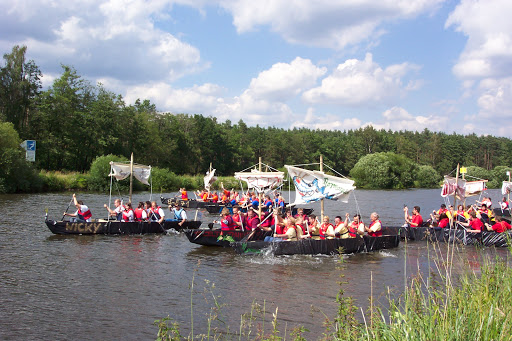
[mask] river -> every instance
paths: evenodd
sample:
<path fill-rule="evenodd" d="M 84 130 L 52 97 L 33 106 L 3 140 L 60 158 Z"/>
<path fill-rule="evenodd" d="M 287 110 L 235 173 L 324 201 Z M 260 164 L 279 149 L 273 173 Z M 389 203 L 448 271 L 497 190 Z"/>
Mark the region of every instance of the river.
<path fill-rule="evenodd" d="M 333 318 L 337 307 L 335 300 L 339 287 L 340 274 L 344 274 L 345 294 L 354 297 L 358 306 L 366 307 L 371 291 L 380 302 L 386 301 L 382 294 L 389 288 L 398 291 L 403 290 L 405 279 L 432 266 L 433 247 L 425 242 L 402 243 L 395 249 L 366 254 L 346 255 L 343 263 L 336 257 L 313 256 L 272 257 L 268 256 L 236 256 L 230 248 L 203 247 L 190 243 L 183 234 L 116 236 L 53 236 L 44 223 L 44 212 L 47 207 L 50 217 L 60 219 L 71 198 L 71 193 L 54 194 L 0 195 L 0 307 L 0 340 L 156 340 L 157 327 L 153 325 L 154 320 L 169 316 L 180 323 L 182 336 L 191 333 L 191 309 L 193 314 L 194 334 L 205 332 L 207 316 L 215 305 L 211 291 L 222 306 L 220 315 L 233 333 L 238 331 L 241 315 L 250 311 L 252 303 L 265 304 L 266 317 L 265 330 L 270 331 L 270 321 L 278 306 L 279 330 L 289 330 L 298 325 L 303 325 L 311 331 L 305 335 L 309 339 L 317 339 L 323 330 L 324 314 Z M 420 205 L 424 219 L 443 202 L 437 190 L 374 191 L 357 190 L 347 204 L 329 201 L 325 205 L 326 214 L 333 216 L 356 212 L 358 206 L 365 221 L 369 221 L 369 214 L 374 211 L 379 213 L 384 225 L 397 226 L 403 223 L 403 205 Z M 108 196 L 77 193 L 78 198 L 88 205 L 96 218 L 107 217 L 103 204 L 108 202 Z M 478 272 L 482 253 L 474 247 L 456 247 L 456 259 L 469 261 L 471 267 Z M 488 248 L 482 252 L 486 255 L 508 257 L 508 250 Z M 200 210 L 196 215 L 205 226 L 216 218 Z M 148 200 L 150 193 L 137 193 L 132 201 Z M 499 190 L 489 190 L 496 206 L 500 197 Z M 226 331 L 226 326 L 216 321 L 215 326 Z M 195 210 L 188 210 L 189 219 L 195 217 Z M 319 215 L 320 205 L 311 205 Z"/>

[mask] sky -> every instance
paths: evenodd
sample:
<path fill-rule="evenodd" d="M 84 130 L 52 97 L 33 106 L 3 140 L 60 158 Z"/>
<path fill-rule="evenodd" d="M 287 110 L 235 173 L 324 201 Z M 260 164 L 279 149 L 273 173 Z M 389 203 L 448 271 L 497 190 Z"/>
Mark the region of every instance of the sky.
<path fill-rule="evenodd" d="M 195 114 L 216 117 L 219 122 L 229 120 L 235 125 L 241 118 L 248 126 L 341 130 L 356 129 L 370 125 L 377 129 L 442 131 L 448 133 L 487 135 L 512 137 L 512 1 L 508 0 L 246 0 L 109 0 L 1 0 L 0 5 L 0 53 L 9 53 L 14 45 L 27 45 L 27 59 L 33 59 L 43 73 L 43 87 L 48 88 L 62 73 L 62 65 L 73 66 L 82 77 L 122 96 L 127 104 L 134 104 L 137 99 L 149 99 L 160 112 Z"/>

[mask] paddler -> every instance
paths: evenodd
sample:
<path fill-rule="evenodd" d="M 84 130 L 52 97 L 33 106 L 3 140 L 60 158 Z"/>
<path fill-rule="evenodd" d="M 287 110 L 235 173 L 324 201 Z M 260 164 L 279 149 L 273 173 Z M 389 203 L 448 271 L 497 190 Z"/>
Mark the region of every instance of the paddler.
<path fill-rule="evenodd" d="M 180 202 L 176 202 L 173 206 L 169 206 L 169 208 L 173 215 L 173 219 L 170 220 L 174 221 L 178 221 L 178 225 L 181 227 L 186 221 L 187 219 L 187 215 L 185 210 L 181 206 Z"/>
<path fill-rule="evenodd" d="M 287 217 L 285 220 L 285 224 L 284 229 L 282 234 L 274 234 L 274 238 L 282 238 L 283 240 L 292 241 L 296 241 L 299 236 L 298 237 L 297 230 L 298 230 L 295 224 L 295 219 L 292 217 Z"/>
<path fill-rule="evenodd" d="M 124 209 L 122 213 L 122 222 L 133 222 L 135 218 L 135 217 L 131 202 L 128 202 L 124 207 Z"/>
<path fill-rule="evenodd" d="M 371 221 L 369 228 L 365 226 L 365 230 L 371 238 L 372 237 L 378 237 L 382 236 L 382 224 L 380 220 L 379 221 L 379 216 L 376 212 L 372 212 L 370 217 Z"/>
<path fill-rule="evenodd" d="M 151 208 L 149 213 L 149 217 L 150 221 L 155 222 L 159 222 L 157 223 L 162 224 L 165 218 L 165 214 L 161 207 L 158 206 L 156 202 L 157 201 L 152 201 L 151 204 Z"/>
<path fill-rule="evenodd" d="M 344 225 L 346 229 L 347 227 L 348 233 L 348 237 L 352 238 L 356 238 L 357 234 L 361 235 L 361 236 L 365 234 L 365 226 L 363 222 L 361 221 L 361 217 L 359 214 L 355 214 L 351 223 L 349 223 L 349 213 L 346 213 L 345 218 Z"/>
<path fill-rule="evenodd" d="M 412 215 L 408 215 L 408 208 L 406 205 L 403 210 L 404 210 L 404 218 L 407 225 L 411 227 L 421 227 L 423 224 L 423 219 L 421 215 L 420 214 L 420 207 L 418 206 L 414 206 L 413 208 Z"/>
<path fill-rule="evenodd" d="M 64 211 L 64 216 L 68 216 L 72 217 L 71 220 L 73 222 L 91 222 L 92 213 L 91 212 L 88 207 L 89 206 L 84 205 L 82 201 L 77 199 L 75 194 L 72 195 L 74 204 L 77 209 L 77 211 L 73 214 L 65 212 Z"/>
<path fill-rule="evenodd" d="M 185 188 L 180 188 L 181 198 L 181 200 L 189 200 L 188 198 L 188 194 Z"/>
<path fill-rule="evenodd" d="M 104 204 L 104 206 L 108 211 L 110 216 L 115 217 L 117 221 L 121 221 L 122 219 L 122 213 L 124 210 L 124 208 L 120 199 L 115 199 L 114 203 L 115 207 L 115 209 L 113 210 L 108 207 L 107 204 Z"/>
<path fill-rule="evenodd" d="M 322 223 L 319 229 L 319 233 L 320 239 L 333 239 L 335 235 L 333 226 L 330 222 L 330 220 L 329 216 L 325 215 Z"/>
<path fill-rule="evenodd" d="M 308 232 L 307 236 L 313 239 L 318 240 L 320 239 L 319 232 L 319 225 L 320 225 L 316 218 L 316 215 L 312 214 L 308 216 L 307 226 L 307 230 Z"/>

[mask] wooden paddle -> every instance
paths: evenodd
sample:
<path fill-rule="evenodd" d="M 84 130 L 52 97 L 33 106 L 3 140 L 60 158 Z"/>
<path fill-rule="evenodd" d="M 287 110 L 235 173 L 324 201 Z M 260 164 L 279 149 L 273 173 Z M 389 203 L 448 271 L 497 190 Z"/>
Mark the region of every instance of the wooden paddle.
<path fill-rule="evenodd" d="M 62 218 L 61 220 L 62 222 L 69 208 L 73 202 L 74 200 L 74 198 L 72 198 L 67 207 L 65 212 L 64 213 Z"/>

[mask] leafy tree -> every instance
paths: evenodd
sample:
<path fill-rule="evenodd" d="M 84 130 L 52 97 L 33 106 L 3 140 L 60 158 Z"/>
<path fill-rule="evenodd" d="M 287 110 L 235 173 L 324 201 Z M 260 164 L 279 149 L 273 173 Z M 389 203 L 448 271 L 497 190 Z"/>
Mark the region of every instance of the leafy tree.
<path fill-rule="evenodd" d="M 35 106 L 35 102 L 41 88 L 41 83 L 40 78 L 42 74 L 33 60 L 26 61 L 25 55 L 27 47 L 17 45 L 13 47 L 12 52 L 3 56 L 5 63 L 4 67 L 0 67 L 0 116 L 3 120 L 13 123 L 14 127 L 22 138 L 28 138 L 28 129 Z"/>
<path fill-rule="evenodd" d="M 441 177 L 433 167 L 428 165 L 420 165 L 417 171 L 415 185 L 420 188 L 434 188 L 438 187 Z"/>
<path fill-rule="evenodd" d="M 102 192 L 106 191 L 110 189 L 110 181 L 111 181 L 109 176 L 111 167 L 110 164 L 111 161 L 116 162 L 121 162 L 128 161 L 128 159 L 124 157 L 110 154 L 108 155 L 98 157 L 92 162 L 89 175 L 89 181 L 88 185 L 90 190 L 93 190 Z M 116 184 L 116 188 L 119 188 L 119 190 L 124 190 L 129 189 L 129 183 L 126 179 Z M 118 181 L 114 179 L 113 181 Z"/>
<path fill-rule="evenodd" d="M 21 141 L 12 123 L 8 122 L 0 122 L 0 193 L 4 193 L 25 192 L 37 190 L 41 185 L 37 175 L 32 166 L 26 161 L 24 152 L 20 145 Z"/>
<path fill-rule="evenodd" d="M 366 188 L 399 189 L 412 187 L 416 171 L 416 165 L 404 156 L 389 152 L 386 153 L 382 152 L 367 155 L 361 158 L 350 172 L 350 174 L 355 180 L 358 187 Z"/>

